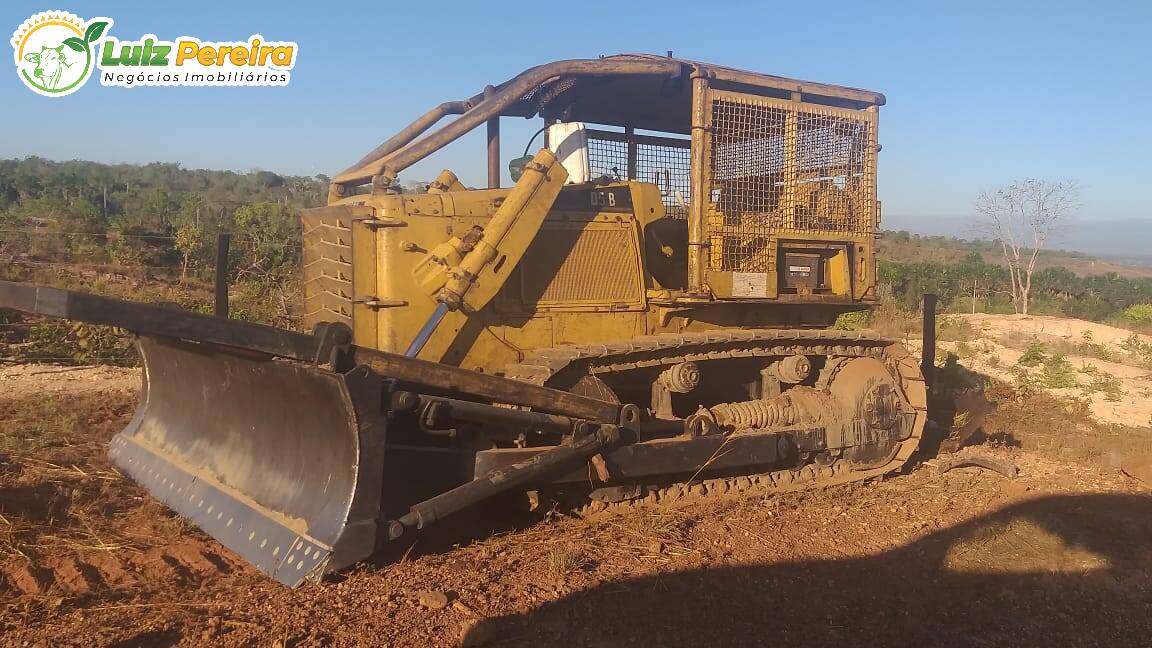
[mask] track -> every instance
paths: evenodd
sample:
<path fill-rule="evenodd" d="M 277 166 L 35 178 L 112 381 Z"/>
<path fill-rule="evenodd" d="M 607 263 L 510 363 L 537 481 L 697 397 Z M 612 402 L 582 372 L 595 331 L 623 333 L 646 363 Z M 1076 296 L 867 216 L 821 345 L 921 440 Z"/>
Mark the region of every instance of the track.
<path fill-rule="evenodd" d="M 817 389 L 827 389 L 845 359 L 867 357 L 880 360 L 899 387 L 903 398 L 916 412 L 911 434 L 883 464 L 859 469 L 840 458 L 825 466 L 811 464 L 759 474 L 646 485 L 642 497 L 613 503 L 596 501 L 576 509 L 585 513 L 639 505 L 667 504 L 683 498 L 752 490 L 767 492 L 783 492 L 861 481 L 884 475 L 903 466 L 918 446 L 927 418 L 926 386 L 916 359 L 895 341 L 860 332 L 820 330 L 730 329 L 699 333 L 646 336 L 614 343 L 550 348 L 531 353 L 520 362 L 507 368 L 505 376 L 545 386 L 565 386 L 575 384 L 582 375 L 602 376 L 639 368 L 669 366 L 680 362 L 796 355 L 823 356 L 827 361 L 814 382 Z"/>

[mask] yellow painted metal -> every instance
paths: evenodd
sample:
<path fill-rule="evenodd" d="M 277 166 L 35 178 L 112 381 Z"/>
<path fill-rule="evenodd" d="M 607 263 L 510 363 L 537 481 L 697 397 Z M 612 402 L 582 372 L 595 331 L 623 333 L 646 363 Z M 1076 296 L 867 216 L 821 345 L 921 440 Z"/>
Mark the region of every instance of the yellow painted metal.
<path fill-rule="evenodd" d="M 523 350 L 566 343 L 583 343 L 631 337 L 653 331 L 648 322 L 642 254 L 642 225 L 665 218 L 657 187 L 646 183 L 622 182 L 603 185 L 602 189 L 629 189 L 635 214 L 552 209 L 529 240 L 516 242 L 527 259 L 524 264 L 508 263 L 506 282 L 491 301 L 472 313 L 450 312 L 419 356 L 492 372 L 519 359 Z M 357 343 L 401 353 L 435 308 L 435 291 L 425 279 L 434 272 L 418 273 L 413 270 L 428 263 L 429 252 L 444 244 L 446 238 L 459 240 L 475 227 L 485 227 L 509 197 L 511 189 L 451 191 L 440 194 L 368 194 L 347 198 L 340 202 L 372 206 L 373 220 L 404 225 L 373 228 L 365 223 L 363 230 L 372 232 L 374 247 L 355 246 L 354 265 L 377 268 L 372 296 L 383 303 L 400 305 L 374 309 L 376 328 L 358 324 Z M 581 255 L 565 255 L 570 249 L 586 250 Z M 355 313 L 368 312 L 365 306 L 357 305 Z M 581 187 L 568 187 L 565 191 L 587 191 Z M 485 282 L 482 272 L 478 286 Z"/>
<path fill-rule="evenodd" d="M 526 350 L 565 344 L 583 344 L 633 338 L 638 335 L 747 326 L 824 326 L 834 317 L 811 307 L 812 295 L 774 295 L 770 299 L 724 303 L 713 298 L 692 298 L 681 290 L 662 287 L 647 269 L 656 267 L 656 258 L 646 259 L 645 232 L 675 220 L 666 218 L 657 185 L 629 181 L 602 185 L 603 189 L 627 188 L 632 194 L 632 214 L 569 211 L 553 208 L 494 298 L 471 314 L 460 311 L 449 313 L 419 357 L 491 372 L 518 361 Z M 503 189 L 421 194 L 375 194 L 348 199 L 373 205 L 371 221 L 353 225 L 354 304 L 350 304 L 357 343 L 401 353 L 435 308 L 435 291 L 412 271 L 427 260 L 429 250 L 487 224 L 511 190 Z M 844 249 L 844 242 L 834 234 L 813 234 L 804 239 L 805 249 Z M 713 273 L 711 289 L 717 293 L 731 292 L 731 273 Z M 864 295 L 873 274 L 856 271 L 852 275 L 855 296 Z M 846 268 L 838 259 L 832 256 L 828 276 Z M 856 267 L 871 267 L 872 259 L 855 253 Z M 687 249 L 658 249 L 683 261 Z M 845 298 L 838 282 L 831 296 Z M 373 221 L 392 225 L 374 228 Z"/>
<path fill-rule="evenodd" d="M 834 255 L 827 259 L 825 272 L 832 295 L 849 295 L 851 284 L 850 267 L 848 261 L 847 251 L 843 249 L 837 251 Z"/>
<path fill-rule="evenodd" d="M 352 324 L 353 271 L 352 224 L 358 219 L 372 217 L 372 208 L 361 205 L 344 204 L 305 210 L 302 214 L 302 225 L 304 242 L 303 257 L 305 324 L 311 326 L 320 321 L 331 321 Z"/>
<path fill-rule="evenodd" d="M 369 263 L 353 264 L 352 285 L 352 317 L 353 343 L 374 345 L 378 337 L 379 318 L 378 311 L 381 302 L 376 294 L 379 273 L 382 269 L 375 264 Z M 374 258 L 376 250 L 376 238 L 373 224 L 375 219 L 364 217 L 351 222 L 351 251 L 353 259 Z"/>
<path fill-rule="evenodd" d="M 542 224 L 568 177 L 568 173 L 550 150 L 542 149 L 524 168 L 521 177 L 471 247 L 457 265 L 449 267 L 447 281 L 438 294 L 438 299 L 453 309 L 462 308 L 469 313 L 477 312 L 493 299 L 539 233 Z"/>
<path fill-rule="evenodd" d="M 843 250 L 851 250 L 857 266 L 872 263 L 878 210 L 875 191 L 877 111 L 842 108 L 805 102 L 801 93 L 793 92 L 787 99 L 709 87 L 707 101 L 711 108 L 707 132 L 713 146 L 698 179 L 705 189 L 693 194 L 711 197 L 705 211 L 709 248 L 706 282 L 714 297 L 725 299 L 778 299 L 788 291 L 781 273 L 782 251 L 799 247 L 819 253 L 824 260 L 823 284 L 811 293 L 874 301 L 872 272 L 853 272 L 848 259 L 832 260 Z"/>
<path fill-rule="evenodd" d="M 465 243 L 460 236 L 452 236 L 438 245 L 416 263 L 412 270 L 413 276 L 423 292 L 429 296 L 435 296 L 448 283 L 451 269 L 459 265 L 463 259 Z"/>
<path fill-rule="evenodd" d="M 463 308 L 447 314 L 419 357 L 496 373 L 531 349 L 628 339 L 638 335 L 737 327 L 828 326 L 838 313 L 875 303 L 875 232 L 878 216 L 875 188 L 877 110 L 809 104 L 801 94 L 753 95 L 696 70 L 692 76 L 690 194 L 686 210 L 671 215 L 668 204 L 684 205 L 660 174 L 648 171 L 637 180 L 599 180 L 561 188 L 563 168 L 547 152 L 528 188 L 468 190 L 451 171 L 443 171 L 424 193 L 403 194 L 376 182 L 368 193 L 332 196 L 330 211 L 306 215 L 305 245 L 321 263 L 308 273 L 311 301 L 330 313 L 349 313 L 358 344 L 401 353 L 434 310 L 444 290 L 460 295 Z M 838 129 L 855 125 L 868 129 L 863 148 L 852 149 L 852 173 L 812 160 L 832 150 L 814 139 L 838 141 Z M 784 254 L 818 262 L 818 285 L 790 285 Z M 745 149 L 731 134 L 731 115 L 746 119 L 745 132 L 771 132 Z M 751 156 L 753 170 L 744 176 L 733 173 L 733 157 Z M 772 193 L 770 202 L 741 203 L 750 192 Z M 779 125 L 758 131 L 756 117 L 770 116 Z M 628 131 L 609 134 L 618 143 L 637 136 Z M 818 173 L 829 168 L 844 179 L 833 181 Z M 750 118 L 733 111 L 733 106 L 754 108 Z M 609 194 L 628 201 L 608 204 L 602 198 Z"/>
<path fill-rule="evenodd" d="M 428 187 L 428 193 L 435 194 L 465 190 L 466 188 L 459 180 L 455 173 L 445 168 Z"/>

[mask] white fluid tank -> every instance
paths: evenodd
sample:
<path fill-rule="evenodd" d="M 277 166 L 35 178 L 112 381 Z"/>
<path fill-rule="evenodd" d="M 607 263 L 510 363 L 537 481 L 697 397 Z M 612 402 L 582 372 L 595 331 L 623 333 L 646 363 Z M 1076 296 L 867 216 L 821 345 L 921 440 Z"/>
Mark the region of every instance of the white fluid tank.
<path fill-rule="evenodd" d="M 548 146 L 569 174 L 567 184 L 579 184 L 590 181 L 590 172 L 588 152 L 588 139 L 585 124 L 581 122 L 562 122 L 549 125 L 546 133 Z"/>

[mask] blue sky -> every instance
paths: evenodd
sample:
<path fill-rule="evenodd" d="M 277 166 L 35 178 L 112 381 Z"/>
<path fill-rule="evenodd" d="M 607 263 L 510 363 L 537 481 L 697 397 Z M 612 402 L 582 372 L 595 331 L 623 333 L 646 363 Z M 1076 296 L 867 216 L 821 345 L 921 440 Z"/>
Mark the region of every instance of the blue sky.
<path fill-rule="evenodd" d="M 168 39 L 186 35 L 208 40 L 245 40 L 252 33 L 300 43 L 300 53 L 290 86 L 261 88 L 117 88 L 100 86 L 95 78 L 73 96 L 50 100 L 26 90 L 11 71 L 0 82 L 6 125 L 0 127 L 0 157 L 39 156 L 112 162 L 174 161 L 190 168 L 266 169 L 291 174 L 336 173 L 441 100 L 463 99 L 538 62 L 634 51 L 664 53 L 780 75 L 873 89 L 888 95 L 880 120 L 880 193 L 889 224 L 964 218 L 979 191 L 1023 177 L 1072 178 L 1083 184 L 1081 220 L 1152 218 L 1149 170 L 1152 151 L 1152 41 L 1148 33 L 1152 12 L 1148 2 L 826 2 L 568 3 L 459 2 L 279 3 L 248 1 L 224 3 L 4 2 L 0 15 L 6 38 L 29 14 L 59 8 L 82 16 L 107 15 L 116 21 L 109 35 L 131 40 L 149 32 Z M 483 136 L 476 132 L 401 177 L 426 179 L 451 166 L 471 185 L 484 183 Z M 504 158 L 518 156 L 538 121 L 504 120 Z"/>

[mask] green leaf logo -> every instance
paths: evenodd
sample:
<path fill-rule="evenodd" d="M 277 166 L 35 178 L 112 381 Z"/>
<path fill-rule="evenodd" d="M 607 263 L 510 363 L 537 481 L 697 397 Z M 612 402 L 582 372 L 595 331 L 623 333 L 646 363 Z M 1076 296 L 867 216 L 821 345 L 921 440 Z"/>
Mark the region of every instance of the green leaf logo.
<path fill-rule="evenodd" d="M 89 43 L 95 43 L 101 36 L 108 25 L 108 22 L 92 22 L 87 28 L 83 39 Z"/>
<path fill-rule="evenodd" d="M 86 42 L 76 37 L 71 37 L 64 40 L 63 43 L 76 52 L 83 52 L 88 46 Z"/>

